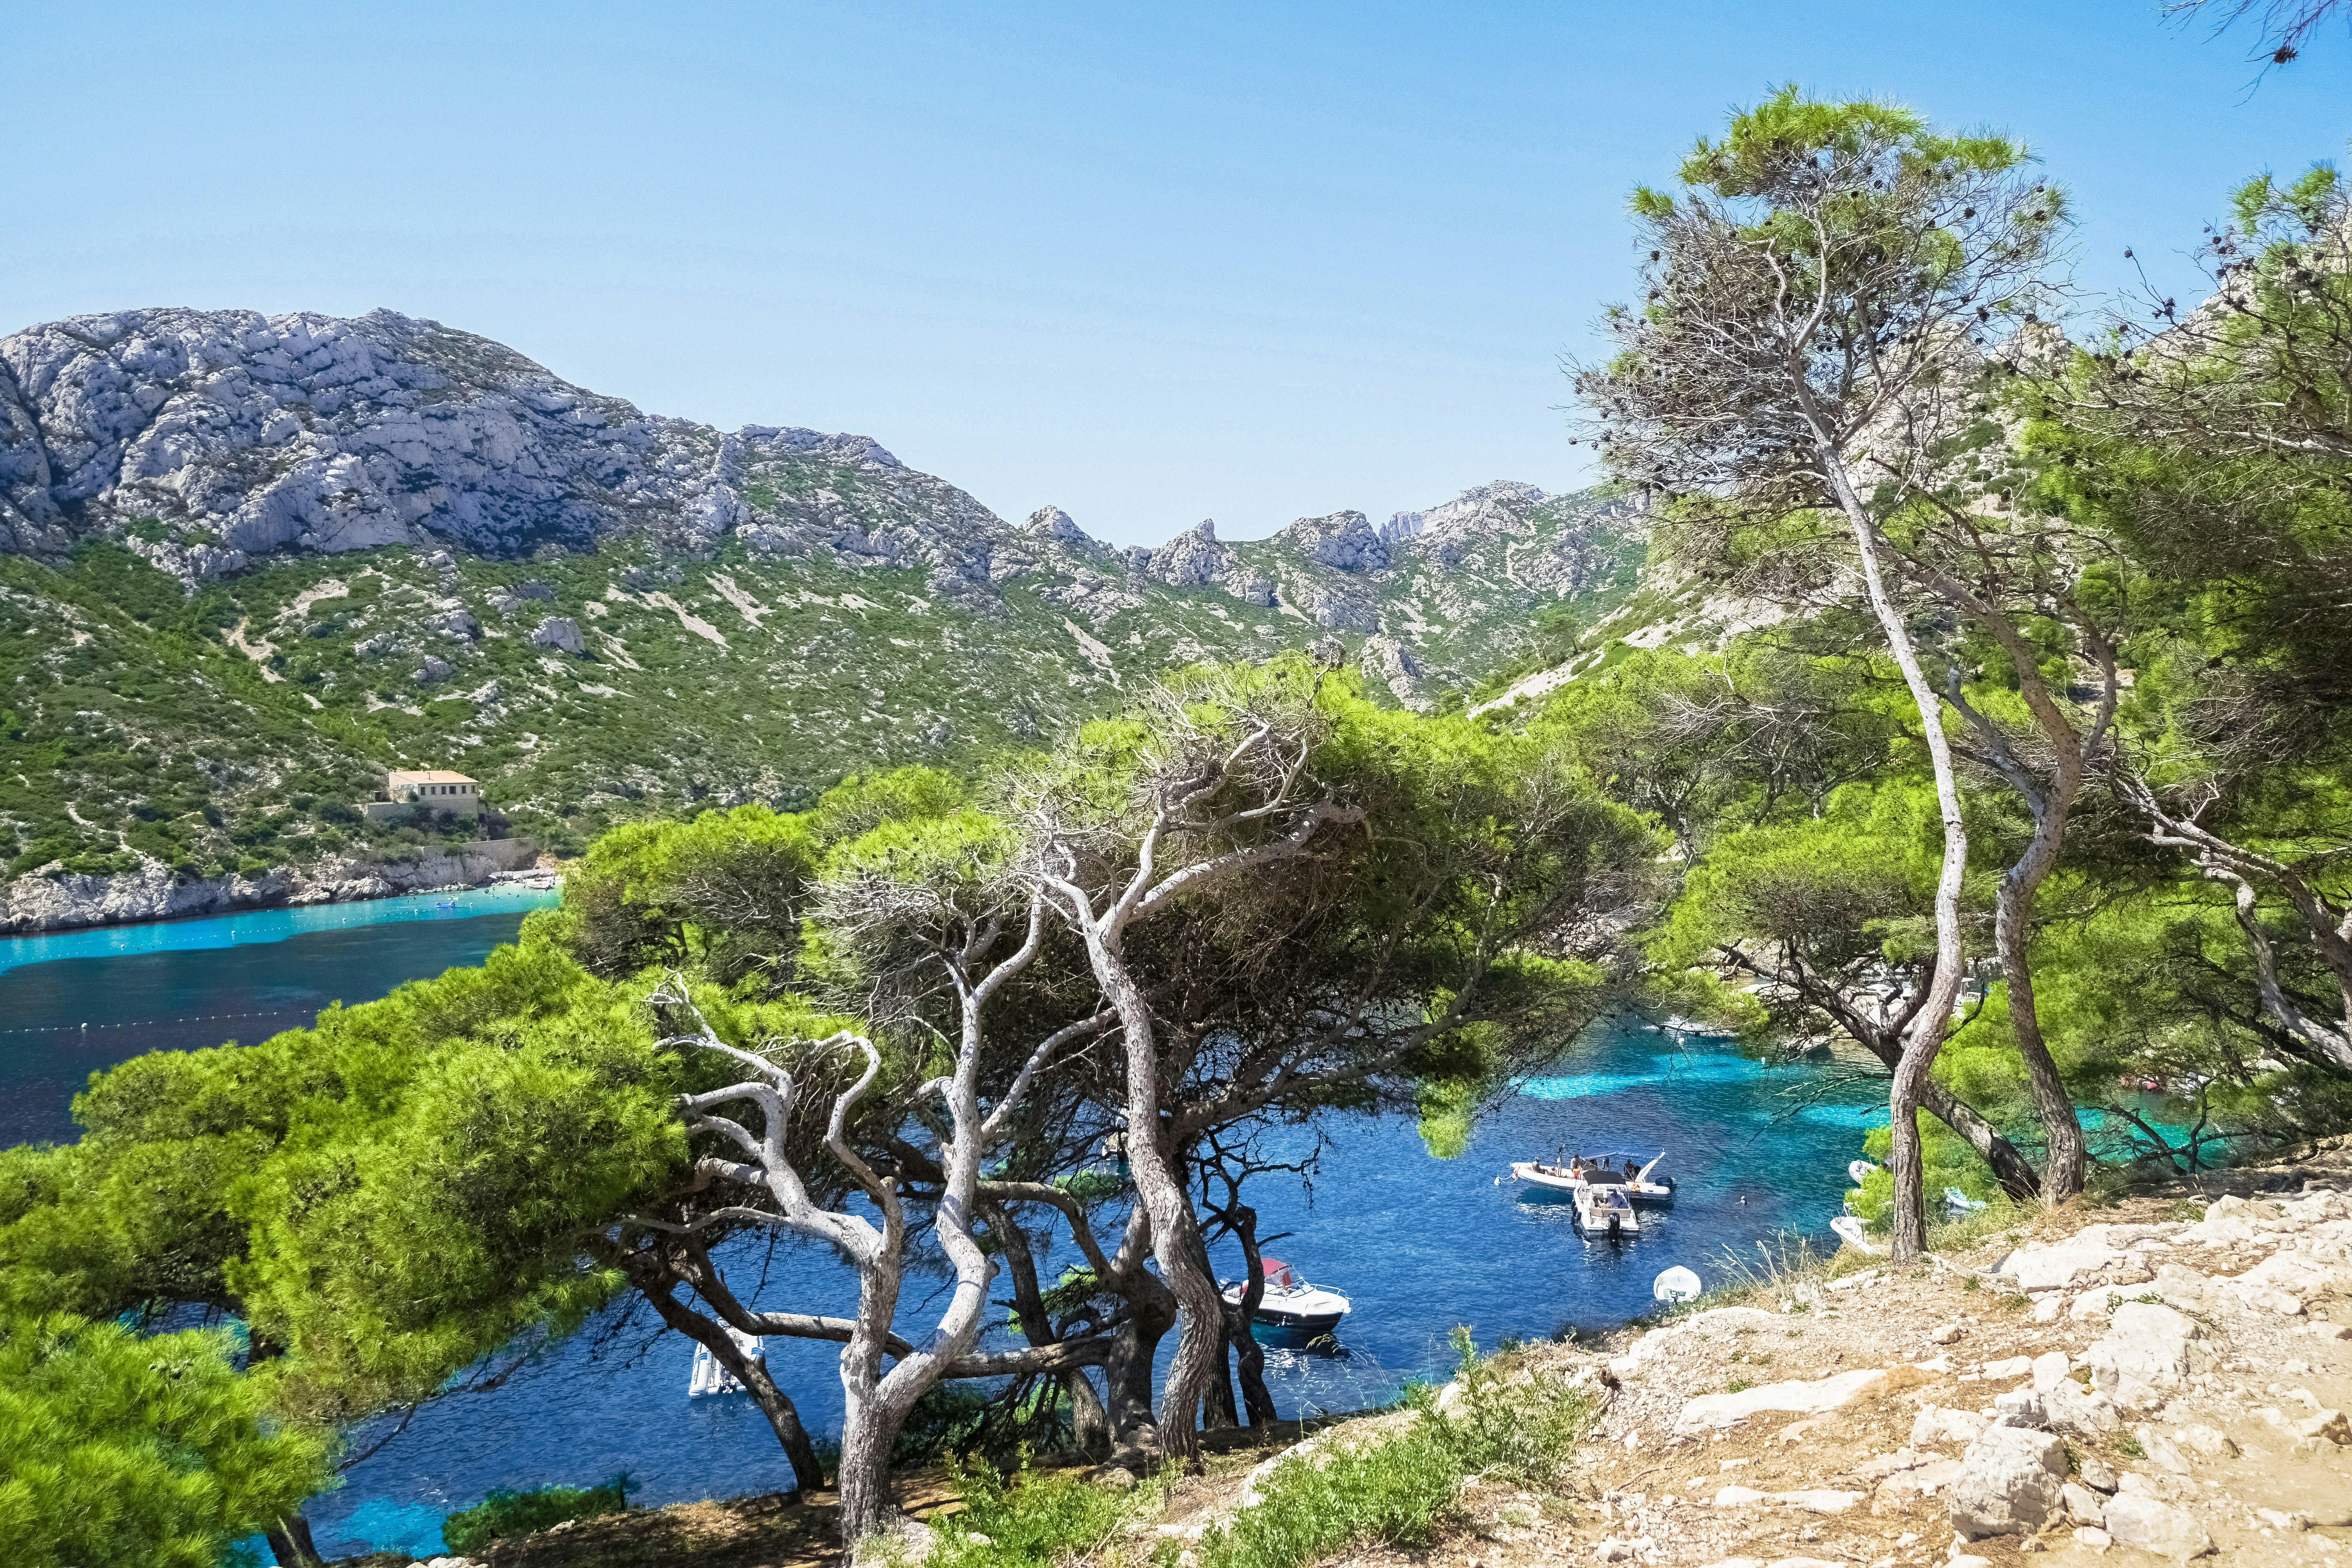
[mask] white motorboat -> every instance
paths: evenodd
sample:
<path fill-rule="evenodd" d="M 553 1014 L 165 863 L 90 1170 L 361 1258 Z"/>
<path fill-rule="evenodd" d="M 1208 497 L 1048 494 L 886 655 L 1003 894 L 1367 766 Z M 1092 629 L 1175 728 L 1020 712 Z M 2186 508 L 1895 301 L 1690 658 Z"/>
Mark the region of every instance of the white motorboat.
<path fill-rule="evenodd" d="M 1251 1323 L 1254 1336 L 1264 1338 L 1267 1331 L 1282 1336 L 1316 1336 L 1331 1332 L 1350 1310 L 1350 1300 L 1336 1292 L 1314 1286 L 1289 1265 L 1271 1257 L 1259 1259 L 1265 1286 Z M 1239 1306 L 1246 1293 L 1247 1280 L 1223 1282 L 1220 1294 L 1230 1304 Z"/>
<path fill-rule="evenodd" d="M 1604 1235 L 1612 1237 L 1639 1236 L 1642 1224 L 1622 1184 L 1587 1184 L 1573 1192 L 1576 1224 L 1588 1237 Z"/>
<path fill-rule="evenodd" d="M 1711 1039 L 1732 1039 L 1738 1037 L 1738 1031 L 1679 1016 L 1671 1016 L 1664 1021 L 1664 1031 L 1675 1035 Z"/>
<path fill-rule="evenodd" d="M 1847 1169 L 1850 1180 L 1857 1187 L 1861 1186 L 1870 1174 L 1881 1168 L 1872 1161 L 1858 1158 L 1850 1162 Z"/>
<path fill-rule="evenodd" d="M 716 1394 L 740 1394 L 747 1392 L 743 1384 L 711 1352 L 708 1346 L 698 1342 L 694 1352 L 688 1392 L 690 1397 Z M 737 1349 L 747 1360 L 764 1362 L 763 1342 L 761 1337 L 749 1334 L 730 1327 L 727 1331 Z"/>
<path fill-rule="evenodd" d="M 1675 1266 L 1661 1272 L 1654 1282 L 1654 1298 L 1661 1302 L 1675 1303 L 1696 1300 L 1703 1291 L 1702 1281 L 1696 1272 L 1685 1267 Z"/>
<path fill-rule="evenodd" d="M 1876 1255 L 1884 1252 L 1885 1248 L 1871 1245 L 1866 1238 L 1866 1228 L 1861 1218 L 1849 1215 L 1842 1215 L 1831 1219 L 1831 1227 L 1842 1241 L 1866 1254 Z"/>
<path fill-rule="evenodd" d="M 1650 1207 L 1672 1207 L 1676 1185 L 1671 1179 L 1654 1177 L 1654 1167 L 1664 1158 L 1663 1152 L 1645 1164 L 1639 1164 L 1633 1156 L 1610 1153 L 1594 1156 L 1578 1156 L 1565 1163 L 1517 1162 L 1511 1166 L 1512 1177 L 1528 1185 L 1573 1195 L 1588 1185 L 1620 1186 L 1634 1203 Z"/>

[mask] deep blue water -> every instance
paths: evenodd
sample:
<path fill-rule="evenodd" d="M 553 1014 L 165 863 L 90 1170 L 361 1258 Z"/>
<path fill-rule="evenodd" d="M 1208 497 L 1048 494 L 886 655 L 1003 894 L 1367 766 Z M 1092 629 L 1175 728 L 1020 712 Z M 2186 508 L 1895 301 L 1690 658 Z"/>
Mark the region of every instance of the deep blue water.
<path fill-rule="evenodd" d="M 1715 1042 L 1678 1040 L 1630 1021 L 1595 1030 L 1509 1100 L 1454 1161 L 1432 1160 L 1410 1123 L 1358 1120 L 1333 1124 L 1311 1190 L 1293 1177 L 1265 1178 L 1248 1191 L 1273 1253 L 1354 1301 L 1338 1356 L 1271 1353 L 1268 1377 L 1284 1412 L 1355 1408 L 1391 1398 L 1402 1382 L 1450 1365 L 1449 1331 L 1466 1323 L 1481 1343 L 1615 1323 L 1649 1308 L 1655 1274 L 1678 1263 L 1715 1279 L 1718 1258 L 1790 1228 L 1828 1237 L 1863 1128 L 1885 1116 L 1875 1088 L 1826 1066 L 1763 1067 Z M 377 1547 L 439 1551 L 439 1520 L 495 1487 L 589 1482 L 627 1468 L 646 1504 L 786 1487 L 791 1474 L 761 1415 L 743 1398 L 687 1399 L 689 1345 L 619 1310 L 488 1394 L 453 1396 L 429 1408 L 310 1510 L 321 1546 L 335 1553 Z M 335 998 L 355 1003 L 455 963 L 475 963 L 519 926 L 520 912 L 432 919 L 373 904 L 341 907 L 344 925 L 263 940 L 247 924 L 236 946 L 198 947 L 197 922 L 105 933 L 117 941 L 145 931 L 151 949 L 18 960 L 0 942 L 0 1047 L 6 1139 L 70 1137 L 66 1101 L 89 1071 L 142 1050 L 258 1038 Z M 1680 1184 L 1674 1210 L 1644 1212 L 1645 1235 L 1621 1244 L 1579 1238 L 1563 1203 L 1528 1199 L 1507 1177 L 1510 1161 L 1549 1155 L 1562 1146 L 1658 1153 Z M 845 1269 L 807 1248 L 748 1247 L 726 1260 L 736 1289 L 773 1304 L 839 1312 L 855 1302 Z M 838 1428 L 835 1346 L 770 1341 L 770 1362 L 814 1430 Z M 900 1326 L 918 1334 L 939 1303 L 911 1284 Z M 1049 1279 L 1074 1252 L 1066 1240 L 1043 1260 Z M 1237 1247 L 1212 1248 L 1222 1270 L 1240 1272 Z"/>

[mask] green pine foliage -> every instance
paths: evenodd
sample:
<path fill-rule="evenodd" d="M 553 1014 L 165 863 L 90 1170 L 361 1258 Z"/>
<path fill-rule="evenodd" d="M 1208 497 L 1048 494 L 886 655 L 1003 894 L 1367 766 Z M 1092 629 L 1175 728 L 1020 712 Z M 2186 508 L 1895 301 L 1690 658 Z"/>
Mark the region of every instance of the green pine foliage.
<path fill-rule="evenodd" d="M 162 1568 L 215 1568 L 230 1542 L 270 1524 L 329 1482 L 328 1445 L 318 1436 L 281 1426 L 269 1417 L 260 1386 L 236 1371 L 227 1330 L 201 1330 L 143 1337 L 118 1324 L 54 1314 L 0 1318 L 0 1531 L 12 1568 L 82 1568 L 94 1563 L 136 1563 Z"/>

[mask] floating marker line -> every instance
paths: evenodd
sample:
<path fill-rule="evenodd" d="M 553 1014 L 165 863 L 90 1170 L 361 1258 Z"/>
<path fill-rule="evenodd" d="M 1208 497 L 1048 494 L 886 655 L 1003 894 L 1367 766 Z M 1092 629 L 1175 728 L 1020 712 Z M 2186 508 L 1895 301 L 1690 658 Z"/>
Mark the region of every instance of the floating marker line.
<path fill-rule="evenodd" d="M 0 1029 L 0 1033 L 38 1033 L 90 1032 L 94 1030 L 146 1028 L 205 1022 L 229 1021 L 315 1014 L 324 1008 L 304 1006 L 257 1012 L 224 1014 L 108 1023 L 64 1023 L 47 1026 L 21 1026 Z"/>

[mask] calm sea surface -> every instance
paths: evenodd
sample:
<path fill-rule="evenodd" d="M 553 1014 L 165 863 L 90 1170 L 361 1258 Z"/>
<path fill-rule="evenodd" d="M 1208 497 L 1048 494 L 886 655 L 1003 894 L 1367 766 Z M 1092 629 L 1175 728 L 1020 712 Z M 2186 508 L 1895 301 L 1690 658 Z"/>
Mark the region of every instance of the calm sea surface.
<path fill-rule="evenodd" d="M 1528 1081 L 1454 1161 L 1432 1160 L 1409 1123 L 1337 1122 L 1310 1190 L 1291 1177 L 1267 1178 L 1248 1191 L 1273 1254 L 1353 1300 L 1338 1356 L 1270 1352 L 1269 1379 L 1285 1413 L 1353 1408 L 1391 1398 L 1402 1381 L 1449 1366 L 1448 1331 L 1467 1323 L 1481 1343 L 1615 1323 L 1647 1309 L 1655 1274 L 1679 1263 L 1714 1281 L 1721 1256 L 1790 1229 L 1825 1245 L 1864 1128 L 1885 1117 L 1881 1089 L 1825 1063 L 1766 1069 L 1718 1043 L 1677 1040 L 1631 1021 L 1597 1030 L 1568 1050 L 1551 1075 Z M 354 1004 L 454 964 L 478 963 L 546 894 L 501 894 L 441 912 L 431 897 L 0 942 L 0 1139 L 70 1139 L 68 1101 L 91 1071 L 142 1051 L 261 1038 L 336 999 Z M 640 1482 L 643 1504 L 789 1487 L 790 1471 L 758 1411 L 745 1399 L 686 1397 L 690 1346 L 642 1314 L 618 1310 L 488 1394 L 450 1397 L 429 1408 L 310 1510 L 321 1547 L 335 1554 L 378 1548 L 438 1552 L 440 1519 L 498 1486 L 592 1482 L 625 1468 Z M 1673 1211 L 1643 1213 L 1644 1235 L 1622 1244 L 1581 1240 L 1560 1203 L 1530 1201 L 1507 1177 L 1510 1161 L 1549 1155 L 1562 1146 L 1666 1154 L 1659 1169 L 1681 1183 Z M 775 1306 L 846 1311 L 856 1294 L 838 1264 L 795 1248 L 740 1247 L 726 1261 L 735 1288 Z M 771 1340 L 769 1361 L 813 1429 L 837 1428 L 841 1407 L 834 1346 Z M 913 1281 L 900 1326 L 918 1334 L 940 1304 Z M 821 1290 L 761 1289 L 762 1279 L 824 1281 Z M 1213 1248 L 1221 1269 L 1239 1273 L 1237 1247 Z M 1076 1256 L 1064 1236 L 1047 1271 Z"/>

